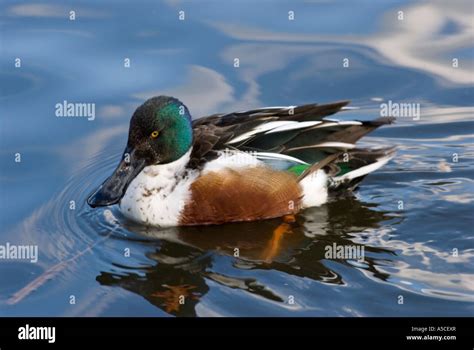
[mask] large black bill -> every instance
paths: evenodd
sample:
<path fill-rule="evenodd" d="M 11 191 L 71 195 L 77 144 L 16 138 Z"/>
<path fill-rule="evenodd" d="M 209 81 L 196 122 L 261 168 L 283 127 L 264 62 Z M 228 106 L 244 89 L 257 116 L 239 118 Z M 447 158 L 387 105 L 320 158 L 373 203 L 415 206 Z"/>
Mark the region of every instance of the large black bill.
<path fill-rule="evenodd" d="M 91 194 L 87 200 L 87 202 L 91 207 L 108 206 L 118 203 L 125 193 L 129 184 L 140 172 L 145 166 L 145 160 L 137 158 L 135 151 L 127 147 L 118 166 L 110 177 L 96 190 Z"/>

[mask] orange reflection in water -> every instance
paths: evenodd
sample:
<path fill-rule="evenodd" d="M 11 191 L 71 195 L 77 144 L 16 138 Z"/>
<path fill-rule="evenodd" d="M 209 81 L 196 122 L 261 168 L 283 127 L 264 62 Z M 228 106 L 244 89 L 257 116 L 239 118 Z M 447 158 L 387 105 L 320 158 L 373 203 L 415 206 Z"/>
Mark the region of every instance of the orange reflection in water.
<path fill-rule="evenodd" d="M 173 312 L 179 312 L 180 306 L 184 304 L 188 298 L 194 300 L 198 300 L 200 296 L 190 291 L 197 287 L 187 284 L 183 285 L 177 285 L 175 286 L 165 285 L 162 286 L 168 289 L 164 291 L 158 291 L 151 294 L 151 296 L 157 298 L 162 299 L 163 303 L 162 304 L 164 307 L 166 312 L 170 313 Z"/>
<path fill-rule="evenodd" d="M 295 217 L 292 215 L 288 215 L 283 218 L 284 222 L 277 227 L 274 231 L 271 239 L 268 245 L 264 251 L 262 256 L 263 260 L 267 262 L 271 262 L 278 253 L 280 249 L 280 244 L 283 237 L 285 233 L 292 233 L 290 223 L 295 222 Z"/>

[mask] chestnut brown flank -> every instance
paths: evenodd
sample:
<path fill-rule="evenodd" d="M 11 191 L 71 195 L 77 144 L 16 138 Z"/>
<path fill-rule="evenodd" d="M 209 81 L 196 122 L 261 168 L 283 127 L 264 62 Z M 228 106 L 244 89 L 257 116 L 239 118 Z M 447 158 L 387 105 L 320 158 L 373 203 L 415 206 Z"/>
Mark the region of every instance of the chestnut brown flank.
<path fill-rule="evenodd" d="M 185 206 L 180 219 L 180 225 L 219 224 L 226 222 L 248 221 L 273 218 L 296 213 L 300 210 L 302 195 L 301 188 L 297 181 L 297 177 L 293 174 L 275 170 L 261 166 L 239 170 L 227 169 L 218 172 L 209 172 L 199 177 L 191 186 L 191 200 Z"/>

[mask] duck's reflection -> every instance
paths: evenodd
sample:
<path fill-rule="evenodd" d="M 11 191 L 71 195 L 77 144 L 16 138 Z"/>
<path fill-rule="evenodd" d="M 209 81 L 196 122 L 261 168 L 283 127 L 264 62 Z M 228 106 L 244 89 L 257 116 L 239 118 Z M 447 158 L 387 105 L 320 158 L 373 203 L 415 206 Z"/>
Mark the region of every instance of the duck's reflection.
<path fill-rule="evenodd" d="M 209 291 L 206 281 L 210 280 L 230 288 L 237 288 L 275 301 L 284 302 L 285 297 L 278 295 L 253 278 L 236 277 L 213 271 L 213 260 L 218 256 L 227 256 L 232 258 L 232 266 L 237 269 L 258 269 L 275 270 L 302 277 L 334 284 L 343 284 L 344 280 L 340 275 L 326 266 L 325 261 L 326 247 L 334 245 L 341 246 L 354 245 L 352 233 L 359 233 L 369 229 L 377 229 L 383 221 L 394 218 L 386 213 L 372 210 L 370 205 L 362 203 L 352 197 L 336 199 L 322 207 L 310 209 L 297 217 L 295 222 L 280 219 L 249 223 L 231 224 L 219 226 L 178 228 L 163 230 L 142 227 L 129 224 L 129 230 L 151 237 L 158 238 L 156 251 L 147 256 L 156 261 L 155 265 L 142 268 L 138 273 L 119 274 L 103 271 L 96 279 L 103 285 L 118 286 L 141 295 L 153 304 L 170 314 L 182 316 L 192 316 L 196 314 L 195 307 L 201 297 Z M 391 251 L 364 245 L 365 257 L 363 268 L 369 271 L 376 277 L 383 279 L 387 277 L 376 270 L 376 260 L 366 253 L 383 253 L 394 254 Z M 338 259 L 339 263 L 353 266 L 348 260 Z"/>

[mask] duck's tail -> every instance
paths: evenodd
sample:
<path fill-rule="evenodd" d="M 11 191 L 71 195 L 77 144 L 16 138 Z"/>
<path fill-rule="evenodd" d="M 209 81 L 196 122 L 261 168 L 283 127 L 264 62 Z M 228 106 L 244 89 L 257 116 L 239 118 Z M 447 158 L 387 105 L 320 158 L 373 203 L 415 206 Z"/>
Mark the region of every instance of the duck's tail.
<path fill-rule="evenodd" d="M 394 146 L 389 148 L 375 149 L 354 149 L 345 153 L 340 154 L 334 159 L 322 168 L 328 176 L 328 188 L 330 191 L 351 190 L 355 189 L 364 178 L 368 174 L 382 167 L 391 159 L 395 156 L 396 150 Z"/>
<path fill-rule="evenodd" d="M 361 125 L 355 125 L 341 131 L 330 134 L 324 141 L 324 145 L 333 147 L 325 147 L 327 156 L 307 167 L 299 166 L 304 169 L 299 175 L 299 182 L 308 182 L 305 178 L 309 175 L 314 174 L 323 173 L 327 176 L 328 188 L 330 191 L 349 190 L 356 188 L 366 175 L 380 168 L 395 156 L 395 147 L 374 149 L 354 148 L 347 147 L 345 148 L 335 146 L 342 142 L 354 144 L 363 136 L 381 126 L 393 123 L 396 118 L 390 117 L 383 117 L 375 120 L 359 122 Z"/>
<path fill-rule="evenodd" d="M 390 148 L 376 149 L 355 149 L 341 153 L 332 154 L 316 164 L 307 168 L 301 174 L 298 179 L 299 182 L 302 187 L 304 196 L 303 201 L 303 207 L 311 207 L 320 205 L 326 203 L 329 192 L 345 192 L 354 190 L 364 178 L 368 174 L 380 168 L 395 156 L 395 147 Z"/>

